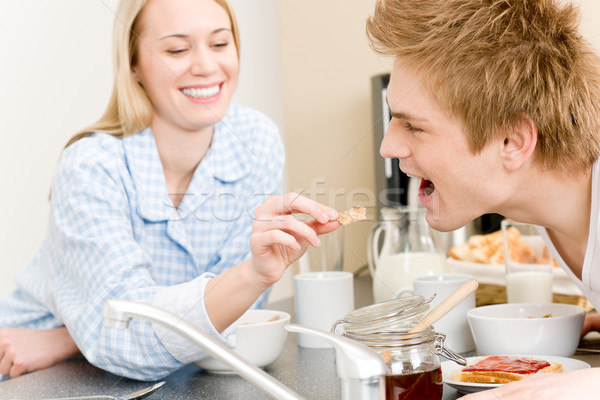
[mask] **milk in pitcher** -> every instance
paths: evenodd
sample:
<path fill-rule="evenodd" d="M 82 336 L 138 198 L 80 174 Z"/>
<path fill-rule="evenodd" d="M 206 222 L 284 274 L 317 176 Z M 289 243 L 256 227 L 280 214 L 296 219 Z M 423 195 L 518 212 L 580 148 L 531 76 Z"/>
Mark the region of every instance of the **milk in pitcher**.
<path fill-rule="evenodd" d="M 384 254 L 379 259 L 373 282 L 373 289 L 374 299 L 376 303 L 392 299 L 397 291 L 404 287 L 411 286 L 414 279 L 418 277 L 441 274 L 447 272 L 445 261 L 444 257 L 439 253 L 415 252 Z"/>

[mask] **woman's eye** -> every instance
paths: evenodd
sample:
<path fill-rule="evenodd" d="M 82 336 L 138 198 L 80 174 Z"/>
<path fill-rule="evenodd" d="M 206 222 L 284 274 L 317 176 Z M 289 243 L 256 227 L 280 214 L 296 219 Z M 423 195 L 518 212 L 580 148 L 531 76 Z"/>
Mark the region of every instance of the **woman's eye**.
<path fill-rule="evenodd" d="M 217 42 L 213 44 L 213 47 L 219 48 L 223 48 L 228 46 L 229 44 L 229 42 L 225 41 L 221 42 Z"/>
<path fill-rule="evenodd" d="M 170 50 L 167 50 L 167 53 L 175 55 L 180 54 L 181 54 L 187 51 L 187 49 L 174 49 Z"/>

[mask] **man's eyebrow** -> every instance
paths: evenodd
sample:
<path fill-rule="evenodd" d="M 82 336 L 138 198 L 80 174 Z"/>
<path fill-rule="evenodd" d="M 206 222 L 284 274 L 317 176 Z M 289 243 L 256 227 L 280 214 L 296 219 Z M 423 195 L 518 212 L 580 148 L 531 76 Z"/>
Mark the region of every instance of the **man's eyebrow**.
<path fill-rule="evenodd" d="M 398 119 L 406 120 L 408 121 L 412 121 L 427 122 L 427 119 L 411 115 L 405 112 L 395 112 L 390 110 L 390 114 L 393 118 Z"/>
<path fill-rule="evenodd" d="M 173 33 L 175 34 L 170 34 L 160 38 L 159 40 L 161 40 L 169 38 L 188 38 L 189 36 L 190 35 L 179 33 Z M 216 34 L 223 31 L 227 31 L 231 32 L 232 30 L 228 28 L 218 28 L 210 33 L 211 35 Z"/>
<path fill-rule="evenodd" d="M 412 115 L 409 113 L 401 111 L 396 111 L 392 110 L 386 97 L 386 102 L 390 111 L 390 114 L 393 118 L 398 119 L 414 121 L 427 122 L 427 119 L 420 117 Z"/>
<path fill-rule="evenodd" d="M 406 112 L 398 111 L 394 111 L 390 110 L 390 114 L 393 118 L 408 121 L 428 122 L 429 121 L 425 118 L 419 117 Z"/>

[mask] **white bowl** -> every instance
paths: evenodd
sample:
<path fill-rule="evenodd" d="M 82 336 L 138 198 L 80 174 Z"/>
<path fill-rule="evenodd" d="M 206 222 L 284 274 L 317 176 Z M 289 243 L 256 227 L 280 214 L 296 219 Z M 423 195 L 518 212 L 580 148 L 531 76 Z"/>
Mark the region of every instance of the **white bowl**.
<path fill-rule="evenodd" d="M 283 349 L 287 336 L 287 332 L 285 328 L 290 322 L 290 315 L 285 312 L 274 310 L 257 310 L 253 309 L 248 311 L 233 324 L 237 325 L 236 346 L 234 351 L 251 363 L 261 368 L 266 367 L 277 359 L 280 355 Z M 196 361 L 195 365 L 210 372 L 217 373 L 235 373 L 230 368 L 221 362 L 211 357 Z M 277 319 L 272 320 L 277 316 Z"/>
<path fill-rule="evenodd" d="M 586 311 L 581 307 L 569 304 L 549 303 L 513 303 L 484 306 L 472 309 L 467 312 L 467 317 L 479 355 L 544 355 L 568 357 L 574 353 L 579 341 Z"/>

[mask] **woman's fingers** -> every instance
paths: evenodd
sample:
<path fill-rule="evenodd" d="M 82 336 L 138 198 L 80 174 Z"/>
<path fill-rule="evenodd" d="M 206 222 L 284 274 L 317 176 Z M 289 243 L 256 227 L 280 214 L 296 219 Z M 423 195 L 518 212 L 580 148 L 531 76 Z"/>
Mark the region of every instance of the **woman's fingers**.
<path fill-rule="evenodd" d="M 339 222 L 337 220 L 333 220 L 328 222 L 324 224 L 318 223 L 314 221 L 309 221 L 305 223 L 312 230 L 318 235 L 326 234 L 333 231 L 337 229 L 341 226 Z"/>
<path fill-rule="evenodd" d="M 266 219 L 262 220 L 256 220 L 253 225 L 254 232 L 264 232 L 272 230 L 281 230 L 295 237 L 297 241 L 304 240 L 314 246 L 320 246 L 320 241 L 316 232 L 304 222 L 297 220 L 295 216 L 291 215 L 279 215 L 269 220 Z"/>
<path fill-rule="evenodd" d="M 257 249 L 263 249 L 266 254 L 273 245 L 280 245 L 288 248 L 294 251 L 300 251 L 301 247 L 296 238 L 293 236 L 280 230 L 269 230 L 269 231 L 253 234 L 250 238 L 250 244 L 253 251 L 257 251 Z"/>
<path fill-rule="evenodd" d="M 316 247 L 320 245 L 319 234 L 330 232 L 336 229 L 340 226 L 336 220 L 338 212 L 334 209 L 292 192 L 283 196 L 275 197 L 269 197 L 262 206 L 257 207 L 253 227 L 254 233 L 266 232 L 272 230 L 280 230 L 293 236 L 298 244 L 302 245 L 301 241 L 305 241 L 311 245 Z M 292 214 L 301 214 L 310 216 L 315 220 L 309 221 L 301 221 Z"/>
<path fill-rule="evenodd" d="M 9 375 L 12 367 L 12 357 L 5 352 L 0 353 L 0 374 L 3 375 Z"/>
<path fill-rule="evenodd" d="M 324 205 L 293 192 L 282 196 L 270 197 L 260 206 L 256 208 L 255 216 L 257 220 L 270 219 L 276 215 L 283 215 L 297 213 L 301 213 L 309 215 L 317 221 L 324 224 L 337 218 L 337 210 Z"/>
<path fill-rule="evenodd" d="M 25 374 L 27 372 L 28 372 L 27 368 L 24 363 L 13 362 L 12 366 L 9 373 L 12 378 L 15 378 Z"/>

